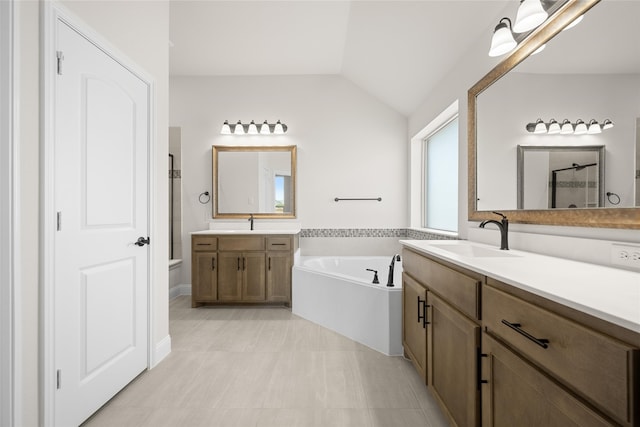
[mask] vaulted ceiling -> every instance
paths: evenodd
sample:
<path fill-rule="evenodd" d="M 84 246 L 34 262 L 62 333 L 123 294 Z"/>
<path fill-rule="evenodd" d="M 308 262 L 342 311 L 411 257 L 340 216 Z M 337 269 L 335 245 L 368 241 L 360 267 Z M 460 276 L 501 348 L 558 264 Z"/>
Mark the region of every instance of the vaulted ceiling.
<path fill-rule="evenodd" d="M 493 28 L 502 12 L 514 16 L 518 5 L 517 0 L 426 0 L 414 1 L 392 0 L 366 0 L 228 1 L 207 0 L 203 1 L 171 0 L 170 17 L 170 75 L 175 76 L 248 76 L 283 75 L 341 75 L 404 115 L 409 115 L 421 104 L 432 89 L 479 39 L 485 40 L 488 48 Z"/>

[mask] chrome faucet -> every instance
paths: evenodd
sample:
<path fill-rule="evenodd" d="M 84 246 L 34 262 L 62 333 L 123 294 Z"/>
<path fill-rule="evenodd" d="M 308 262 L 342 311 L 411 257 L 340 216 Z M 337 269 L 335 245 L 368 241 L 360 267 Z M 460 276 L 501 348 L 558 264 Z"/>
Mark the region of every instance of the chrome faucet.
<path fill-rule="evenodd" d="M 249 216 L 248 220 L 250 223 L 250 230 L 254 230 L 254 219 L 253 214 L 250 214 L 250 218 Z"/>
<path fill-rule="evenodd" d="M 486 224 L 492 223 L 497 225 L 500 231 L 501 235 L 501 245 L 500 250 L 509 250 L 508 243 L 508 220 L 506 216 L 501 213 L 497 212 L 493 212 L 493 213 L 502 217 L 501 221 L 499 222 L 495 220 L 486 220 L 481 222 L 479 227 L 484 229 Z"/>
<path fill-rule="evenodd" d="M 389 268 L 388 281 L 386 286 L 389 287 L 394 287 L 393 279 L 394 275 L 394 269 L 396 260 L 398 263 L 401 259 L 399 254 L 396 254 L 392 257 L 391 262 Z"/>

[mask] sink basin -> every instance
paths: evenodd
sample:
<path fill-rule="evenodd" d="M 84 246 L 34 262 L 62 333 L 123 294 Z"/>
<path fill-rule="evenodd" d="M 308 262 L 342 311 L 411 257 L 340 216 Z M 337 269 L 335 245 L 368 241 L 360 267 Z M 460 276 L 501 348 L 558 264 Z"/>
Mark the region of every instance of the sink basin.
<path fill-rule="evenodd" d="M 442 250 L 466 257 L 482 258 L 501 257 L 518 257 L 518 255 L 505 250 L 494 249 L 478 246 L 466 244 L 462 245 L 446 245 L 432 244 L 429 246 Z"/>

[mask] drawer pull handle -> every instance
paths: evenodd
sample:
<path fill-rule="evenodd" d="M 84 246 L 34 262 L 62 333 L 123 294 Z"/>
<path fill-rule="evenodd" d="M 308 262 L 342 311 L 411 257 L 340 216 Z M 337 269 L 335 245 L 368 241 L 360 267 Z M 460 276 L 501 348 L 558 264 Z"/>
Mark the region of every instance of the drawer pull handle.
<path fill-rule="evenodd" d="M 197 246 L 209 246 L 212 244 L 210 243 L 197 243 Z"/>
<path fill-rule="evenodd" d="M 426 319 L 426 309 L 430 306 L 426 304 L 426 299 L 422 301 L 418 295 L 417 299 L 418 305 L 418 322 L 422 321 L 422 324 L 423 328 L 426 328 L 426 325 L 430 323 Z M 420 313 L 420 309 L 422 305 L 422 310 L 423 314 L 421 316 Z"/>
<path fill-rule="evenodd" d="M 273 243 L 270 245 L 275 246 L 284 246 L 287 244 L 285 243 Z"/>
<path fill-rule="evenodd" d="M 549 339 L 537 338 L 522 329 L 520 323 L 511 323 L 503 319 L 502 323 L 507 326 L 519 333 L 543 348 L 548 348 Z"/>

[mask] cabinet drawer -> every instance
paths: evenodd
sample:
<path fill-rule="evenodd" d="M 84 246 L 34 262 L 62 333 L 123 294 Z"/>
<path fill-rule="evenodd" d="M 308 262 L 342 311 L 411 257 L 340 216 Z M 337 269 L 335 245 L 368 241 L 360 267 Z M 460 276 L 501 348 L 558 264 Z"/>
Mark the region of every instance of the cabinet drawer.
<path fill-rule="evenodd" d="M 291 248 L 291 238 L 287 237 L 267 237 L 267 249 L 271 251 L 278 251 L 276 250 L 289 251 Z"/>
<path fill-rule="evenodd" d="M 260 251 L 265 249 L 265 241 L 264 237 L 244 236 L 239 236 L 235 237 L 220 237 L 218 243 L 218 248 L 222 251 Z"/>
<path fill-rule="evenodd" d="M 192 249 L 199 252 L 202 251 L 215 251 L 217 248 L 217 238 L 210 236 L 192 236 Z"/>
<path fill-rule="evenodd" d="M 488 332 L 499 337 L 516 350 L 574 390 L 611 417 L 625 425 L 635 425 L 635 417 L 633 405 L 634 393 L 633 386 L 637 368 L 638 350 L 617 340 L 613 339 L 542 308 L 486 285 L 483 291 L 483 320 Z"/>
<path fill-rule="evenodd" d="M 421 255 L 415 253 L 406 249 L 403 253 L 403 271 L 407 273 L 444 299 L 449 303 L 473 319 L 480 319 L 480 303 L 481 275 L 474 273 L 476 278 L 455 270 Z"/>

